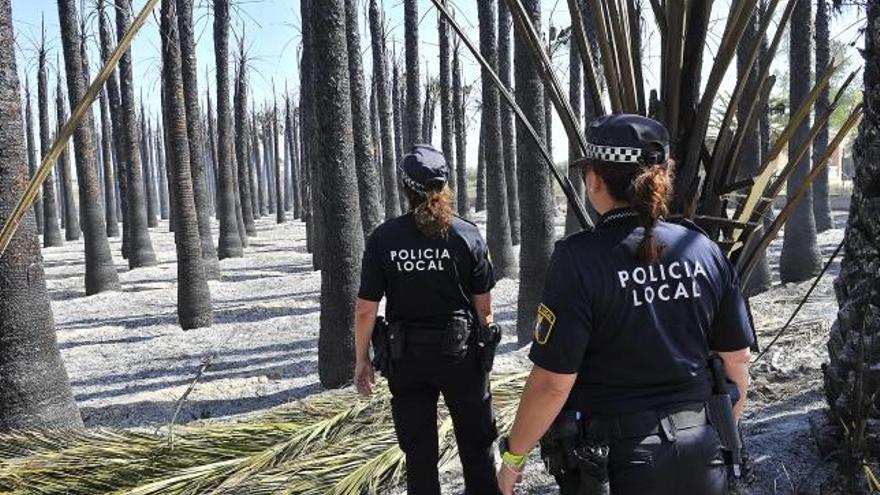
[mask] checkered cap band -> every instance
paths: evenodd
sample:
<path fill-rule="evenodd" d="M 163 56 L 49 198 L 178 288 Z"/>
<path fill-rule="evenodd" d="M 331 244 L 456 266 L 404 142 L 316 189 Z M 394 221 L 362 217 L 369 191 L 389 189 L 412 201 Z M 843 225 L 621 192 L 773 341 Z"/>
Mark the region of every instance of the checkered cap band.
<path fill-rule="evenodd" d="M 402 168 L 398 168 L 399 176 L 402 183 L 409 189 L 417 193 L 424 194 L 425 190 L 424 186 L 411 178 Z"/>
<path fill-rule="evenodd" d="M 634 164 L 638 164 L 642 155 L 643 150 L 639 148 L 621 147 L 596 145 L 588 142 L 585 158 L 595 160 L 609 162 Z"/>

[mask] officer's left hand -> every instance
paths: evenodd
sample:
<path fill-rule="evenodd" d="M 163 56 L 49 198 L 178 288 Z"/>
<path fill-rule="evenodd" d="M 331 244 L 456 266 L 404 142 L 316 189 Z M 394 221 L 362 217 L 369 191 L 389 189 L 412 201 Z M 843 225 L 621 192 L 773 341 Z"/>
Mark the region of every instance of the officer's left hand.
<path fill-rule="evenodd" d="M 502 495 L 514 495 L 514 486 L 521 481 L 522 474 L 516 472 L 512 469 L 504 464 L 502 464 L 497 476 L 500 492 L 501 490 Z"/>
<path fill-rule="evenodd" d="M 354 381 L 357 392 L 365 397 L 369 397 L 372 392 L 372 386 L 375 382 L 375 375 L 372 363 L 368 360 L 364 361 L 358 361 L 356 364 Z"/>

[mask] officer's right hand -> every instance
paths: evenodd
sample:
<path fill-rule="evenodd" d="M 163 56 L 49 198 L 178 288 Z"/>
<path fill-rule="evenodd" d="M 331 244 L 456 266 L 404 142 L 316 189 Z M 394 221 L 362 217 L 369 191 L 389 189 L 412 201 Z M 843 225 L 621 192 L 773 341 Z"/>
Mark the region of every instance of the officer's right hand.
<path fill-rule="evenodd" d="M 358 393 L 365 397 L 369 397 L 372 392 L 372 386 L 375 382 L 375 374 L 373 366 L 369 360 L 357 361 L 356 363 L 354 380 L 356 389 Z"/>

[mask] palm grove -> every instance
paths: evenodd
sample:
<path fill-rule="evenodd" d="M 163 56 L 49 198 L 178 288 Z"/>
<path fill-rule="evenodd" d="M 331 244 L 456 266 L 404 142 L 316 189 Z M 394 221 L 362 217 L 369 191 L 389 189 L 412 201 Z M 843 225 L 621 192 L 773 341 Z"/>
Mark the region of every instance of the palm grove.
<path fill-rule="evenodd" d="M 229 0 L 212 1 L 214 74 L 200 80 L 193 0 L 160 1 L 161 64 L 160 115 L 148 115 L 138 100 L 131 49 L 127 47 L 91 107 L 82 115 L 57 160 L 0 262 L 0 431 L 33 426 L 81 426 L 56 341 L 39 250 L 83 238 L 86 295 L 121 289 L 114 260 L 122 258 L 133 271 L 157 263 L 149 233 L 165 218 L 175 237 L 178 280 L 178 320 L 184 330 L 212 325 L 210 281 L 223 277 L 221 260 L 245 256 L 260 217 L 304 221 L 314 269 L 321 270 L 319 376 L 324 387 L 342 387 L 350 381 L 353 361 L 352 316 L 364 239 L 375 226 L 407 209 L 396 182 L 396 161 L 416 142 L 437 142 L 451 165 L 458 212 L 465 217 L 485 209 L 487 240 L 498 276 L 520 278 L 516 332 L 520 346 L 528 343 L 545 270 L 556 237 L 556 211 L 567 209 L 566 234 L 582 228 L 571 206 L 560 201 L 548 168 L 555 119 L 563 123 L 570 161 L 583 154 L 583 125 L 604 113 L 625 111 L 648 114 L 664 122 L 672 132 L 677 170 L 673 212 L 696 219 L 728 251 L 752 294 L 769 288 L 772 274 L 764 251 L 785 224 L 779 275 L 783 282 L 800 282 L 817 275 L 822 265 L 816 233 L 833 227 L 826 162 L 863 113 L 855 148 L 856 174 L 838 293 L 841 310 L 829 347 L 826 387 L 833 413 L 845 426 L 845 439 L 854 460 L 870 451 L 877 386 L 870 373 L 875 353 L 865 340 L 877 330 L 878 248 L 874 104 L 878 60 L 872 36 L 880 4 L 868 1 L 864 80 L 866 105 L 847 107 L 842 96 L 857 74 L 839 78 L 840 61 L 831 58 L 829 24 L 834 6 L 827 0 L 750 0 L 728 3 L 567 0 L 570 26 L 550 28 L 546 3 L 538 0 L 482 0 L 475 2 L 477 32 L 462 30 L 451 2 L 406 0 L 400 5 L 374 0 L 300 0 L 298 81 L 278 81 L 281 97 L 254 101 L 245 31 L 232 29 L 234 11 Z M 69 115 L 86 95 L 94 69 L 108 62 L 136 19 L 131 0 L 98 0 L 84 12 L 76 0 L 58 0 L 60 46 L 53 51 L 42 39 L 35 48 L 36 63 L 19 82 L 10 0 L 0 0 L 0 221 L 5 223 Z M 771 123 L 772 63 L 787 35 L 789 74 L 814 74 L 810 77 L 788 77 L 786 122 L 775 128 Z M 644 77 L 644 28 L 658 32 L 662 64 L 656 89 Z M 429 43 L 439 45 L 438 75 L 429 74 L 419 49 Z M 393 8 L 403 16 L 402 55 L 385 15 Z M 480 80 L 468 81 L 463 65 L 480 58 Z M 714 56 L 703 53 L 707 37 L 722 33 Z M 424 15 L 437 15 L 437 32 L 420 29 Z M 584 200 L 580 176 L 570 173 L 571 189 Z M 713 9 L 725 19 L 723 33 L 710 25 Z M 121 252 L 111 252 L 108 237 L 122 236 Z M 52 56 L 57 56 L 54 88 L 49 87 Z M 477 149 L 477 163 L 468 164 L 467 146 Z M 774 201 L 785 189 L 783 208 L 774 213 Z M 831 129 L 830 117 L 842 114 L 842 123 Z"/>

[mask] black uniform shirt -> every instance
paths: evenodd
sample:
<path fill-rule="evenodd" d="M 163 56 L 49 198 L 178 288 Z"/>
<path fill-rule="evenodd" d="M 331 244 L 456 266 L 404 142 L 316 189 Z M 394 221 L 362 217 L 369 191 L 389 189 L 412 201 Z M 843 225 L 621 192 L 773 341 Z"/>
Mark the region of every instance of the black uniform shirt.
<path fill-rule="evenodd" d="M 654 231 L 655 238 L 666 246 L 660 259 L 649 266 L 642 264 L 635 254 L 644 229 L 637 225 L 635 214 L 627 209 L 607 213 L 596 232 L 575 234 L 557 243 L 546 278 L 544 294 L 539 310 L 530 357 L 535 364 L 552 372 L 566 374 L 579 373 L 566 407 L 597 417 L 663 409 L 679 403 L 705 401 L 712 391 L 706 363 L 710 351 L 733 351 L 749 347 L 752 342 L 752 333 L 745 302 L 732 266 L 716 244 L 697 229 L 660 221 Z"/>
<path fill-rule="evenodd" d="M 429 327 L 446 325 L 452 317 L 469 315 L 470 295 L 487 293 L 495 286 L 495 280 L 487 248 L 477 226 L 458 217 L 454 220 L 446 238 L 431 238 L 418 231 L 413 213 L 409 213 L 387 221 L 375 229 L 368 239 L 364 253 L 359 298 L 378 302 L 383 296 L 387 296 L 386 317 L 390 321 Z"/>

